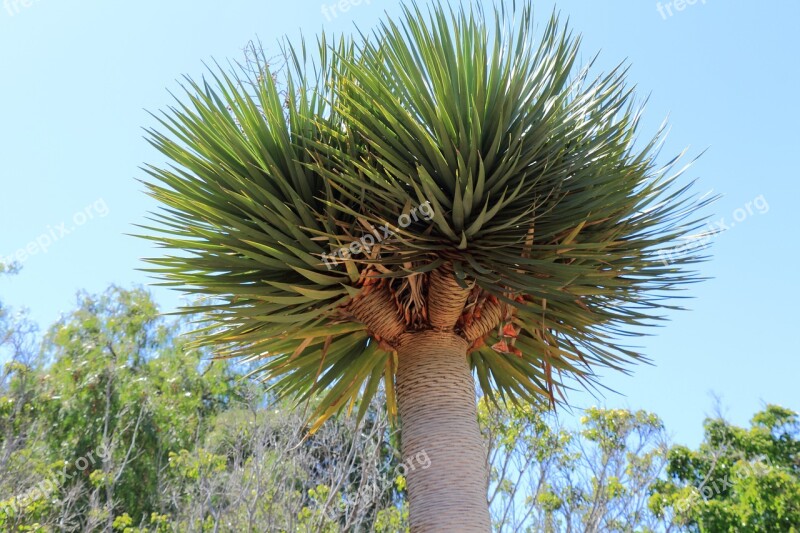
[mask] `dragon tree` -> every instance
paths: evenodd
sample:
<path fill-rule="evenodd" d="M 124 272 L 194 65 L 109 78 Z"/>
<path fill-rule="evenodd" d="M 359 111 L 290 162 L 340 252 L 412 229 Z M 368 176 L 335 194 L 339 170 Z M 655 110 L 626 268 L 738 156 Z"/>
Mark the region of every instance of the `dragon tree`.
<path fill-rule="evenodd" d="M 626 370 L 644 357 L 625 340 L 664 319 L 675 291 L 698 279 L 691 265 L 701 259 L 698 251 L 676 246 L 700 227 L 696 212 L 703 205 L 679 179 L 678 157 L 664 166 L 656 164 L 663 128 L 650 140 L 637 137 L 641 106 L 626 83 L 625 66 L 594 76 L 592 63 L 579 65 L 579 40 L 555 13 L 538 32 L 528 3 L 518 9 L 434 6 L 425 10 L 412 3 L 368 33 L 336 39 L 321 35 L 315 48 L 285 43 L 278 63 L 259 58 L 224 68 L 215 65 L 201 82 L 186 77 L 183 96 L 157 117 L 160 123 L 147 136 L 169 163 L 146 166 L 148 192 L 161 204 L 146 235 L 166 250 L 149 268 L 165 283 L 201 298 L 185 312 L 204 313 L 203 343 L 213 346 L 218 356 L 252 362 L 273 391 L 314 405 L 310 432 L 342 409 L 363 415 L 371 398 L 381 390 L 391 415 L 398 417 L 404 458 L 426 453 L 431 467 L 407 470 L 412 531 L 489 531 L 486 454 L 476 418 L 476 379 L 481 393 L 495 402 L 562 402 L 566 386 L 597 386 L 601 369 Z"/>

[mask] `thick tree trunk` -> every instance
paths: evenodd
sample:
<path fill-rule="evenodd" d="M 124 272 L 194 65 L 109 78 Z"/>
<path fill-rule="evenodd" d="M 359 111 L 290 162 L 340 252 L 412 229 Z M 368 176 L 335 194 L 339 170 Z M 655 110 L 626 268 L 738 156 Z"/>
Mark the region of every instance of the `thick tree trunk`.
<path fill-rule="evenodd" d="M 423 331 L 404 335 L 398 347 L 397 395 L 401 426 L 402 447 L 409 498 L 411 531 L 415 533 L 442 532 L 485 533 L 491 530 L 487 498 L 486 450 L 478 427 L 474 383 L 467 359 L 468 342 L 452 332 Z"/>

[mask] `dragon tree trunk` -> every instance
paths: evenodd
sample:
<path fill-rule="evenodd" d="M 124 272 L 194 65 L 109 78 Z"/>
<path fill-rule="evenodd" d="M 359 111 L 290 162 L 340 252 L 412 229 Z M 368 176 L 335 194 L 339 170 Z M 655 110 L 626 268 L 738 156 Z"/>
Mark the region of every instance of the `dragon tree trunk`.
<path fill-rule="evenodd" d="M 451 331 L 428 330 L 405 335 L 398 347 L 397 396 L 402 430 L 401 437 L 409 500 L 411 533 L 445 532 L 484 533 L 491 531 L 487 496 L 487 475 L 486 452 L 478 425 L 474 382 L 467 358 L 468 341 Z M 419 457 L 425 457 L 424 464 Z"/>

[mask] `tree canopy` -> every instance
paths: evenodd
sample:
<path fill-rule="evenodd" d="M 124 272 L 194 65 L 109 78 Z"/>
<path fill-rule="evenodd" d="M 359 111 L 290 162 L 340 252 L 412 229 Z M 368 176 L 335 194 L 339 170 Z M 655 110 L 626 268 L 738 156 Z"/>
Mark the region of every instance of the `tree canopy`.
<path fill-rule="evenodd" d="M 321 34 L 318 47 L 287 43 L 276 65 L 257 53 L 248 64 L 213 68 L 203 81 L 186 79 L 185 92 L 159 119 L 160 127 L 149 131 L 151 143 L 168 159 L 169 165 L 148 165 L 148 191 L 162 204 L 145 236 L 165 248 L 165 256 L 152 258 L 153 270 L 168 285 L 208 297 L 189 311 L 207 313 L 211 323 L 201 339 L 224 356 L 262 362 L 258 369 L 278 393 L 306 399 L 320 394 L 319 421 L 386 386 L 390 413 L 394 412 L 395 349 L 404 333 L 449 325 L 470 344 L 470 363 L 486 396 L 531 402 L 556 399 L 555 390 L 568 377 L 592 384 L 597 367 L 622 368 L 642 355 L 614 339 L 661 319 L 670 294 L 697 278 L 689 268 L 703 252 L 685 249 L 666 264 L 659 252 L 698 229 L 697 203 L 679 179 L 678 157 L 661 167 L 656 162 L 662 131 L 648 141 L 637 140 L 641 110 L 620 66 L 606 74 L 594 74 L 593 63 L 578 65 L 580 39 L 554 14 L 538 36 L 530 3 L 510 10 L 499 6 L 490 14 L 475 6 L 449 9 L 437 3 L 427 12 L 412 2 L 402 8 L 400 19 L 382 22 L 374 31 L 335 40 Z"/>

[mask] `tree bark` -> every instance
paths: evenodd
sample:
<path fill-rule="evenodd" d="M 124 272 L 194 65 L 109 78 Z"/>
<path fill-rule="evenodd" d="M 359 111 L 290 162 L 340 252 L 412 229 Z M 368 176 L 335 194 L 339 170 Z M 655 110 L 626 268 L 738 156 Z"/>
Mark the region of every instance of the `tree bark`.
<path fill-rule="evenodd" d="M 491 531 L 487 496 L 488 482 L 485 447 L 478 427 L 474 382 L 467 358 L 468 341 L 450 331 L 427 331 L 404 334 L 398 346 L 397 396 L 401 425 L 401 443 L 409 500 L 411 533 L 445 532 L 484 533 Z"/>

